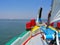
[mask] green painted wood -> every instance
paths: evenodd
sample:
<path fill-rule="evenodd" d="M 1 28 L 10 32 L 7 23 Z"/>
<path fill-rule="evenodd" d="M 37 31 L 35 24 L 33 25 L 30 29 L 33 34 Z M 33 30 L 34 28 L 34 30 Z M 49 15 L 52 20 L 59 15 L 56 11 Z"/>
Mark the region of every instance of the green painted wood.
<path fill-rule="evenodd" d="M 19 34 L 19 37 L 23 37 L 28 31 L 23 32 L 20 36 Z"/>
<path fill-rule="evenodd" d="M 17 39 L 18 39 L 19 36 L 21 38 L 28 32 L 30 31 L 24 31 L 23 33 L 18 36 L 17 36 L 13 38 L 8 42 L 4 45 L 10 45 Z"/>
<path fill-rule="evenodd" d="M 15 41 L 18 37 L 15 37 L 13 38 L 8 42 L 4 45 L 11 45 L 11 43 Z"/>

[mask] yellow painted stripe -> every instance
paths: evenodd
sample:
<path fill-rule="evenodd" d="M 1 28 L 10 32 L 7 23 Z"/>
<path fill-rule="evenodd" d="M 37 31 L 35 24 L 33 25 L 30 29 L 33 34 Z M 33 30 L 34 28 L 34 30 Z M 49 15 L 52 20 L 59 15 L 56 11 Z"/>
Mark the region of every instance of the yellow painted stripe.
<path fill-rule="evenodd" d="M 40 28 L 39 26 L 35 26 L 31 29 L 32 31 L 33 32 Z"/>
<path fill-rule="evenodd" d="M 57 30 L 53 27 L 50 26 L 48 27 L 54 30 Z"/>
<path fill-rule="evenodd" d="M 52 30 L 58 31 L 53 27 L 49 26 L 49 28 L 54 29 Z M 59 31 L 60 33 L 60 30 Z"/>

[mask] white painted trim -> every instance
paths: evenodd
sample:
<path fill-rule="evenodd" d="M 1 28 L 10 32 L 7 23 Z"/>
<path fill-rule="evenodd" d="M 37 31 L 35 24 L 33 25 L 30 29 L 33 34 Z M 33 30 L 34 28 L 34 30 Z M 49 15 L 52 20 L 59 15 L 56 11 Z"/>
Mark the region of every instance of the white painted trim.
<path fill-rule="evenodd" d="M 15 45 L 18 41 L 23 40 L 23 38 L 27 36 L 30 32 L 30 31 L 26 33 L 23 37 L 18 37 L 14 42 L 13 41 L 11 45 Z"/>
<path fill-rule="evenodd" d="M 21 40 L 21 38 L 19 37 L 10 45 L 15 45 L 15 43 L 19 40 Z"/>

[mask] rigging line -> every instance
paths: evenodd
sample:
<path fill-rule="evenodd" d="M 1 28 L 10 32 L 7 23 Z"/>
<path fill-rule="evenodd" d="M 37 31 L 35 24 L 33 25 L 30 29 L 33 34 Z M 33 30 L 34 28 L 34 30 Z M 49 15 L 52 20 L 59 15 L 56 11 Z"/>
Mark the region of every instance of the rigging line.
<path fill-rule="evenodd" d="M 56 21 L 60 20 L 59 17 L 60 19 L 60 14 L 59 12 L 58 16 L 55 17 L 51 20 L 54 20 L 59 19 Z"/>
<path fill-rule="evenodd" d="M 60 16 L 55 18 L 52 20 L 60 18 Z"/>
<path fill-rule="evenodd" d="M 55 14 L 57 15 L 53 17 L 56 18 L 60 16 L 60 9 L 57 14 Z"/>
<path fill-rule="evenodd" d="M 60 20 L 60 18 L 58 18 L 56 19 L 51 21 L 50 23 L 55 22 L 59 20 Z"/>

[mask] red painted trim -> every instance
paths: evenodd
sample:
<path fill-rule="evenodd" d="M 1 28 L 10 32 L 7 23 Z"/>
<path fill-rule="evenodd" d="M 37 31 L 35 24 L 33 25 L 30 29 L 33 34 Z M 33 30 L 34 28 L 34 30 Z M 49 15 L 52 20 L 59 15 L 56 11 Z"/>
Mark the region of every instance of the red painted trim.
<path fill-rule="evenodd" d="M 25 45 L 32 37 L 30 37 L 21 45 Z"/>
<path fill-rule="evenodd" d="M 35 34 L 35 35 L 28 38 L 22 45 L 26 45 L 27 42 L 32 38 L 38 35 L 39 34 L 40 34 L 42 33 L 39 33 Z"/>

